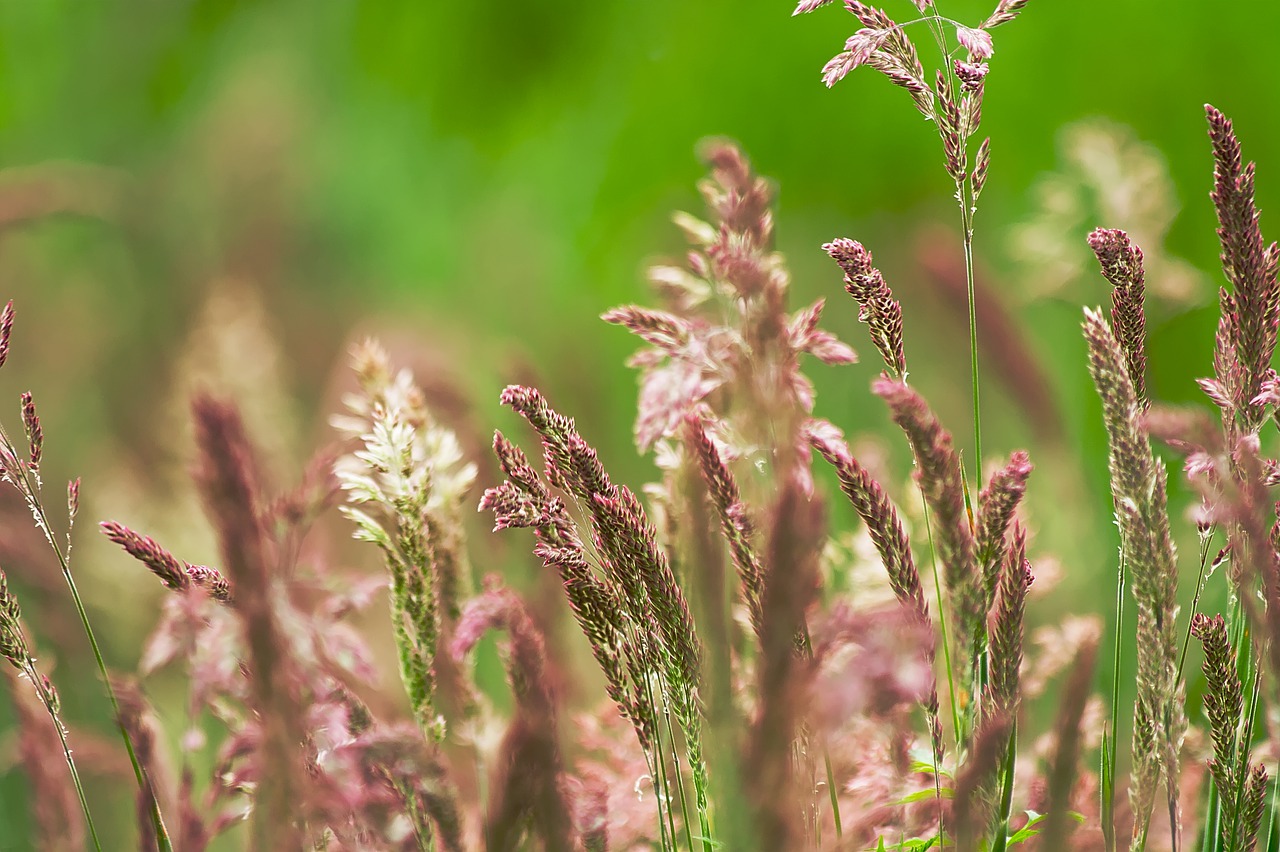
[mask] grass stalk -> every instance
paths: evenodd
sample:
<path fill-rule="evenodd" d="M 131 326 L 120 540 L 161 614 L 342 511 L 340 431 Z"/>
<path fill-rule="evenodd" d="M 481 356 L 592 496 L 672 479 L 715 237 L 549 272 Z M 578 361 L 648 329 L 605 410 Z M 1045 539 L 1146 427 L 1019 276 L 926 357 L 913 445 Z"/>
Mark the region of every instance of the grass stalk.
<path fill-rule="evenodd" d="M 1216 533 L 1216 525 L 1211 527 L 1201 540 L 1198 575 L 1194 594 L 1178 665 L 1178 681 L 1182 679 L 1186 657 L 1188 653 L 1191 636 L 1191 622 L 1198 611 L 1198 607 L 1204 584 L 1204 578 L 1207 566 L 1208 556 L 1212 541 Z"/>
<path fill-rule="evenodd" d="M 971 368 L 971 385 L 975 450 L 975 477 L 981 478 L 982 457 L 978 346 L 977 331 L 975 284 L 973 253 L 973 225 L 974 203 L 970 182 L 967 178 L 956 187 L 961 206 L 968 309 L 970 356 Z"/>
<path fill-rule="evenodd" d="M 1272 796 L 1264 828 L 1262 848 L 1268 852 L 1280 848 L 1280 837 L 1277 833 L 1277 811 L 1280 807 L 1280 782 L 1272 781 Z"/>
<path fill-rule="evenodd" d="M 113 716 L 125 746 L 139 789 L 144 792 L 148 786 L 146 778 L 131 739 L 124 725 L 117 697 L 110 682 L 104 659 L 67 561 L 61 549 L 49 534 L 49 540 L 59 560 L 65 580 L 71 592 L 76 609 L 89 642 L 104 686 L 112 707 Z M 151 818 L 156 834 L 157 845 L 161 852 L 173 852 L 173 847 L 164 823 L 157 797 L 151 798 Z M 49 530 L 42 506 L 39 510 L 45 529 Z"/>
<path fill-rule="evenodd" d="M 823 756 L 824 760 L 827 784 L 832 810 L 835 830 L 837 841 L 843 837 L 842 824 L 833 767 L 827 748 L 824 743 Z"/>
<path fill-rule="evenodd" d="M 1220 844 L 1220 799 L 1216 785 L 1208 783 L 1209 794 L 1207 799 L 1199 849 L 1209 852 L 1216 852 Z"/>
<path fill-rule="evenodd" d="M 1112 681 L 1111 686 L 1109 732 L 1104 733 L 1104 753 L 1102 765 L 1101 802 L 1101 820 L 1106 852 L 1115 852 L 1116 846 L 1114 815 L 1114 802 L 1118 738 L 1120 678 L 1121 660 L 1121 638 L 1123 626 L 1126 577 L 1124 546 L 1122 541 L 1118 564 L 1115 608 Z"/>
<path fill-rule="evenodd" d="M 68 767 L 77 796 L 95 851 L 102 852 L 102 848 L 88 804 L 82 781 L 72 756 L 65 729 L 54 708 L 42 698 L 41 701 L 58 735 L 65 760 Z M 29 660 L 23 672 L 34 688 L 39 692 L 41 683 L 39 674 Z"/>
<path fill-rule="evenodd" d="M 944 604 L 942 585 L 939 575 L 929 510 L 922 491 L 920 491 L 926 529 L 930 550 L 930 558 L 939 613 L 938 618 L 942 641 L 944 662 L 948 683 L 948 691 L 952 717 L 954 734 L 957 744 L 961 741 L 961 729 L 953 671 L 947 625 L 946 610 Z M 935 767 L 935 774 L 940 771 L 942 767 Z"/>
<path fill-rule="evenodd" d="M 1015 718 L 1011 725 L 1001 777 L 1001 790 L 998 813 L 996 822 L 997 832 L 991 847 L 991 852 L 1006 852 L 1008 846 L 1009 822 L 1011 816 L 1017 743 L 1017 722 Z"/>
<path fill-rule="evenodd" d="M 40 497 L 40 484 L 34 473 L 23 465 L 10 473 L 23 479 L 20 489 L 27 501 L 38 526 L 56 557 L 62 574 L 70 592 L 84 632 L 89 642 L 102 683 L 110 702 L 115 721 L 126 750 L 139 790 L 145 795 L 149 785 L 124 722 L 120 707 L 106 667 L 104 658 L 70 568 L 68 556 L 54 534 Z M 150 796 L 150 816 L 156 835 L 157 846 L 160 852 L 172 852 L 173 848 L 156 797 Z M 20 457 L 12 441 L 4 430 L 0 428 L 0 435 L 11 457 Z"/>
<path fill-rule="evenodd" d="M 930 559 L 938 609 L 938 621 L 941 635 L 944 661 L 948 684 L 948 696 L 953 724 L 953 730 L 958 753 L 961 739 L 960 719 L 957 707 L 956 688 L 950 652 L 946 613 L 944 605 L 941 580 L 939 576 L 936 555 L 928 505 L 922 490 L 920 492 L 928 541 L 930 549 Z M 943 803 L 940 780 L 941 766 L 935 764 L 933 775 L 934 779 L 935 797 L 939 807 L 939 841 L 945 836 L 943 820 Z"/>
<path fill-rule="evenodd" d="M 672 773 L 675 778 L 681 808 L 683 825 L 686 837 L 690 850 L 694 849 L 694 843 L 691 830 L 691 821 L 689 816 L 688 805 L 680 764 L 676 738 L 669 713 L 664 711 L 664 718 L 668 734 L 670 751 L 672 758 Z"/>
<path fill-rule="evenodd" d="M 1249 773 L 1253 732 L 1259 702 L 1261 677 L 1260 662 L 1254 654 L 1250 630 L 1244 615 L 1242 606 L 1237 598 L 1232 610 L 1239 624 L 1235 645 L 1237 663 L 1242 683 L 1251 683 L 1249 702 L 1240 723 L 1239 733 L 1234 756 L 1234 789 L 1224 792 L 1231 797 L 1233 803 L 1231 822 L 1228 828 L 1228 848 L 1236 848 L 1238 841 L 1242 841 L 1240 820 L 1245 786 Z"/>
<path fill-rule="evenodd" d="M 664 849 L 677 849 L 676 841 L 677 833 L 671 808 L 671 800 L 665 762 L 661 742 L 661 727 L 656 723 L 658 718 L 651 681 L 646 677 L 645 691 L 649 706 L 649 716 L 655 721 L 654 730 L 654 744 L 652 748 L 651 771 L 655 786 L 655 795 L 659 810 L 659 824 L 662 836 Z M 664 810 L 667 822 L 663 825 Z M 668 835 L 670 839 L 670 846 L 667 845 Z"/>

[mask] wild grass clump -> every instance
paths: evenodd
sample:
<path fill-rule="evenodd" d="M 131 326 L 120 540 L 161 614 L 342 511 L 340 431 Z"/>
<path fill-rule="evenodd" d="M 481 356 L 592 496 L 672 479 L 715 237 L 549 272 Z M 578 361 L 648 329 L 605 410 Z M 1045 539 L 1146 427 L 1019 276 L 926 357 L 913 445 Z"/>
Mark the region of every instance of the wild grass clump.
<path fill-rule="evenodd" d="M 649 270 L 659 307 L 620 306 L 602 317 L 641 339 L 635 447 L 653 458 L 659 479 L 639 489 L 616 480 L 580 425 L 534 386 L 510 384 L 497 399 L 528 424 L 521 437 L 492 432 L 493 475 L 405 368 L 374 340 L 352 350 L 353 389 L 332 421 L 335 444 L 318 452 L 293 488 L 275 486 L 236 401 L 201 392 L 192 401 L 195 485 L 218 546 L 218 566 L 195 565 L 118 520 L 101 523 L 104 535 L 162 582 L 166 596 L 133 676 L 108 672 L 71 571 L 72 526 L 81 500 L 79 479 L 68 484 L 66 535 L 55 532 L 42 495 L 45 431 L 30 393 L 21 396 L 22 441 L 0 428 L 0 473 L 24 500 L 70 590 L 136 781 L 136 830 L 140 849 L 497 849 L 827 850 L 1190 849 L 1224 852 L 1280 848 L 1273 711 L 1280 705 L 1280 530 L 1273 490 L 1280 481 L 1273 426 L 1280 403 L 1280 378 L 1272 366 L 1280 319 L 1279 248 L 1261 237 L 1253 169 L 1225 115 L 1207 107 L 1224 278 L 1211 376 L 1197 381 L 1219 414 L 1164 407 L 1148 386 L 1144 254 L 1122 229 L 1098 228 L 1086 238 L 1112 291 L 1111 311 L 1084 309 L 1085 364 L 1100 400 L 1119 550 L 1114 572 L 1062 556 L 1071 570 L 1115 584 L 1112 635 L 1065 617 L 1047 633 L 1029 631 L 1038 553 L 1024 499 L 1052 487 L 1024 450 L 983 456 L 974 254 L 976 206 L 993 163 L 990 140 L 977 141 L 995 28 L 1018 17 L 1025 3 L 1005 0 L 976 28 L 945 19 L 931 0 L 914 0 L 920 17 L 902 24 L 863 2 L 845 2 L 860 27 L 822 71 L 828 87 L 865 65 L 885 75 L 935 127 L 958 206 L 969 303 L 972 433 L 956 436 L 910 379 L 933 366 L 905 352 L 904 310 L 866 245 L 845 236 L 822 245 L 883 366 L 865 398 L 902 432 L 896 455 L 914 469 L 909 483 L 897 483 L 820 411 L 806 364 L 849 365 L 859 356 L 820 324 L 825 302 L 792 306 L 788 265 L 774 247 L 773 189 L 732 142 L 704 143 L 706 216 L 675 215 L 689 246 L 685 261 Z M 39 662 L 14 589 L 0 570 L 0 644 L 19 721 L 38 842 L 48 848 L 104 848 L 56 687 Z M 1200 545 L 1191 611 L 1179 612 L 1177 589 L 1192 567 L 1180 563 L 1162 443 L 1184 457 Z M 475 571 L 467 520 L 476 504 L 494 531 L 530 552 L 535 584 Z M 822 484 L 834 477 L 889 595 L 880 600 L 851 580 L 860 566 L 841 549 Z M 312 529 L 331 513 L 381 566 L 370 575 L 341 570 Z M 166 669 L 187 692 L 175 751 L 142 685 Z M 1121 705 L 1120 662 L 1127 647 L 1137 656 L 1133 708 Z M 378 643 L 393 649 L 400 683 L 390 693 L 378 684 Z M 929 75 L 908 32 L 926 32 L 941 64 Z M 0 314 L 0 367 L 9 356 L 13 303 Z M 1097 690 L 1095 660 L 1112 652 L 1113 680 Z M 1062 682 L 1056 706 L 1040 699 L 1053 676 Z M 1192 637 L 1204 653 L 1199 675 L 1187 662 Z M 592 672 L 566 659 L 576 646 L 591 656 Z M 1201 612 L 1201 601 L 1226 597 L 1225 613 Z M 497 655 L 506 686 L 485 674 Z M 804 0 L 795 12 L 811 12 L 830 0 Z"/>

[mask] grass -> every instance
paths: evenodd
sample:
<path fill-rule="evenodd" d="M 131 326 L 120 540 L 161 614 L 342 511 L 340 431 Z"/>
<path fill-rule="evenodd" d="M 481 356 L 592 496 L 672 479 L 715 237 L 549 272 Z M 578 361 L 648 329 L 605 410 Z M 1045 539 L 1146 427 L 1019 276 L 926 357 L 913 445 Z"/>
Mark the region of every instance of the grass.
<path fill-rule="evenodd" d="M 167 588 L 139 675 L 175 668 L 188 689 L 182 743 L 172 755 L 142 692 L 109 673 L 71 571 L 71 528 L 79 503 L 79 480 L 69 486 L 66 544 L 54 533 L 42 497 L 43 428 L 29 393 L 22 398 L 23 442 L 0 432 L 0 464 L 53 551 L 95 660 L 136 783 L 138 848 L 200 850 L 219 844 L 257 849 L 931 849 L 1277 849 L 1267 713 L 1280 697 L 1280 532 L 1272 490 L 1280 481 L 1273 426 L 1280 388 L 1272 363 L 1280 320 L 1279 250 L 1262 240 L 1253 173 L 1229 119 L 1207 107 L 1224 277 L 1212 376 L 1198 381 L 1209 403 L 1196 410 L 1170 410 L 1148 395 L 1144 253 L 1123 230 L 1098 228 L 1087 239 L 1112 294 L 1110 311 L 1085 309 L 1082 329 L 1107 436 L 1111 505 L 1120 531 L 1110 686 L 1089 698 L 1097 636 L 1050 654 L 1033 648 L 1027 614 L 1039 558 L 1022 501 L 1029 488 L 1054 490 L 1020 450 L 993 465 L 983 454 L 974 240 L 977 205 L 992 164 L 990 140 L 977 141 L 994 31 L 1020 16 L 1024 2 L 1003 0 L 980 26 L 964 27 L 924 0 L 904 23 L 858 1 L 846 5 L 861 26 L 823 71 L 829 86 L 865 65 L 898 86 L 937 131 L 958 204 L 966 286 L 972 434 L 957 440 L 907 372 L 903 308 L 866 245 L 844 237 L 823 246 L 884 368 L 867 395 L 903 433 L 895 452 L 915 467 L 910 486 L 897 489 L 837 426 L 817 417 L 808 360 L 840 368 L 859 356 L 820 323 L 826 304 L 792 305 L 786 261 L 773 249 L 774 190 L 736 145 L 720 139 L 703 144 L 705 214 L 675 217 L 689 244 L 685 266 L 654 270 L 656 307 L 621 306 L 602 317 L 641 339 L 635 446 L 654 460 L 659 479 L 638 490 L 616 480 L 580 425 L 531 385 L 509 385 L 498 400 L 524 421 L 522 438 L 493 433 L 496 479 L 450 425 L 447 397 L 433 396 L 373 340 L 354 348 L 344 410 L 333 415 L 335 448 L 319 452 L 292 488 L 272 484 L 237 399 L 195 396 L 196 488 L 219 544 L 219 566 L 194 565 L 120 522 L 101 529 Z M 48 772 L 37 749 L 23 751 L 39 846 L 78 837 L 104 849 L 55 686 L 38 668 L 16 595 L 0 572 L 0 642 L 20 698 L 45 710 L 23 716 L 24 738 L 55 751 L 67 774 Z M 1161 445 L 1180 455 L 1196 503 L 1200 547 L 1191 612 L 1176 606 L 1181 567 Z M 478 488 L 494 534 L 531 552 L 535 582 L 476 572 L 492 542 L 468 529 Z M 373 580 L 335 568 L 312 531 L 334 517 L 382 563 Z M 865 556 L 837 556 L 824 487 L 829 466 L 869 542 Z M 1043 728 L 1041 672 L 1070 670 L 1056 725 Z M 401 696 L 377 687 L 377 636 L 393 644 Z M 1122 702 L 1121 657 L 1132 646 L 1137 659 L 1133 708 Z M 926 29 L 939 66 L 929 75 L 909 35 Z M 881 574 L 882 599 L 847 579 L 866 566 Z M 0 366 L 9 355 L 13 305 L 0 318 Z M 482 675 L 498 659 L 508 696 Z M 1199 673 L 1187 665 L 1193 637 L 1204 651 Z M 1198 611 L 1205 601 L 1227 598 L 1224 616 Z M 208 746 L 193 734 L 208 719 L 218 729 Z M 1209 560 L 1217 532 L 1227 547 Z M 1043 734 L 1049 758 L 1030 747 Z"/>

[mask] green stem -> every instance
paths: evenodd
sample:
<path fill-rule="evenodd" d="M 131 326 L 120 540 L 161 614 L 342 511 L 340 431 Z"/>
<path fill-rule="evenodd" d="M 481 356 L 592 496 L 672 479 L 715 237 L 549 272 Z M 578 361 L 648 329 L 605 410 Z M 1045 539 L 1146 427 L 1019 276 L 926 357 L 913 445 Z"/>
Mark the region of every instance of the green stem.
<path fill-rule="evenodd" d="M 1235 848 L 1245 838 L 1239 837 L 1242 827 L 1240 823 L 1241 809 L 1244 799 L 1244 787 L 1249 775 L 1249 767 L 1254 726 L 1260 694 L 1260 670 L 1254 654 L 1249 628 L 1238 600 L 1233 610 L 1239 617 L 1241 628 L 1235 651 L 1242 676 L 1242 683 L 1252 681 L 1248 705 L 1241 723 L 1233 757 L 1235 765 L 1235 787 L 1224 794 L 1231 796 L 1232 816 L 1227 835 L 1229 847 Z"/>
<path fill-rule="evenodd" d="M 46 537 L 57 557 L 65 580 L 69 588 L 84 631 L 88 639 L 111 706 L 116 723 L 127 752 L 139 788 L 145 795 L 150 788 L 123 720 L 117 697 L 110 681 L 104 659 L 65 555 L 56 541 L 41 503 L 35 497 L 36 491 L 31 489 L 32 505 L 38 515 Z M 156 834 L 156 840 L 160 852 L 172 852 L 173 847 L 162 817 L 158 800 L 153 791 L 150 795 L 150 815 Z"/>
<path fill-rule="evenodd" d="M 1007 745 L 1002 777 L 1000 808 L 997 823 L 997 834 L 991 848 L 992 852 L 1005 852 L 1008 844 L 1009 822 L 1012 806 L 1012 801 L 1016 755 L 1017 733 L 1017 722 L 1015 718 L 1011 727 Z"/>
<path fill-rule="evenodd" d="M 1220 802 L 1216 785 L 1211 780 L 1208 786 L 1209 790 L 1203 822 L 1203 828 L 1201 836 L 1200 849 L 1206 852 L 1213 852 L 1219 845 L 1219 831 Z"/>
<path fill-rule="evenodd" d="M 841 817 L 833 767 L 824 742 L 824 750 L 823 754 L 827 781 L 834 822 L 837 840 L 843 837 Z"/>
<path fill-rule="evenodd" d="M 681 807 L 683 825 L 689 849 L 693 850 L 694 846 L 685 790 L 683 782 L 683 774 L 680 767 L 675 734 L 671 721 L 670 712 L 664 710 L 664 717 L 668 733 L 670 752 L 672 756 L 672 773 L 675 777 Z"/>
<path fill-rule="evenodd" d="M 663 849 L 676 849 L 676 839 L 677 835 L 669 799 L 669 785 L 666 775 L 666 768 L 661 745 L 661 728 L 657 723 L 658 719 L 651 682 L 646 675 L 645 690 L 650 709 L 650 716 L 654 721 L 654 738 L 653 759 L 650 767 L 655 787 L 656 798 L 659 809 L 659 823 Z M 663 825 L 663 818 L 664 809 L 668 825 Z M 670 846 L 666 845 L 669 827 Z"/>
<path fill-rule="evenodd" d="M 824 737 L 822 749 L 830 801 L 831 805 L 835 830 L 838 839 L 842 837 L 842 822 L 833 768 L 830 758 L 827 743 Z M 802 624 L 802 632 L 807 656 L 811 659 L 813 645 L 807 621 Z M 815 833 L 818 828 L 818 821 L 815 816 Z"/>
<path fill-rule="evenodd" d="M 102 849 L 88 805 L 82 782 L 72 756 L 65 730 L 53 706 L 46 702 L 41 694 L 41 703 L 45 708 L 58 735 L 63 752 L 91 838 L 95 851 L 100 852 Z M 25 674 L 39 695 L 41 688 L 39 675 L 29 659 Z"/>
<path fill-rule="evenodd" d="M 1101 818 L 1106 852 L 1115 852 L 1116 844 L 1114 818 L 1114 792 L 1118 747 L 1118 731 L 1121 652 L 1121 637 L 1123 625 L 1126 576 L 1124 545 L 1122 540 L 1117 574 L 1111 694 L 1109 749 L 1103 771 L 1107 783 L 1102 784 Z"/>
<path fill-rule="evenodd" d="M 966 179 L 958 189 L 961 205 L 968 308 L 973 424 L 975 447 L 975 475 L 980 481 L 982 474 L 982 450 L 979 381 L 979 371 L 975 284 L 973 253 L 973 203 L 971 187 Z"/>
<path fill-rule="evenodd" d="M 1211 543 L 1216 531 L 1216 525 L 1210 527 L 1208 533 L 1201 539 L 1199 571 L 1193 600 L 1179 660 L 1177 680 L 1182 680 L 1185 661 L 1187 656 L 1191 637 L 1191 622 L 1198 610 L 1198 606 L 1203 589 L 1204 579 Z"/>
<path fill-rule="evenodd" d="M 939 574 L 928 505 L 921 490 L 922 505 L 928 540 L 930 545 L 931 563 L 939 614 L 938 617 L 941 635 L 945 669 L 947 675 L 949 691 L 949 699 L 957 748 L 962 736 L 957 701 L 956 688 L 950 652 L 946 613 L 943 596 L 942 585 Z M 935 774 L 941 771 L 941 767 L 935 765 Z"/>
<path fill-rule="evenodd" d="M 1272 781 L 1272 795 L 1271 802 L 1268 812 L 1266 826 L 1262 848 L 1268 852 L 1275 850 L 1280 843 L 1276 830 L 1276 817 L 1277 811 L 1280 807 L 1280 782 Z"/>
<path fill-rule="evenodd" d="M 430 824 L 418 806 L 416 795 L 407 784 L 400 780 L 395 780 L 388 772 L 387 779 L 391 785 L 402 798 L 417 845 L 420 852 L 430 852 L 434 848 L 433 835 Z"/>

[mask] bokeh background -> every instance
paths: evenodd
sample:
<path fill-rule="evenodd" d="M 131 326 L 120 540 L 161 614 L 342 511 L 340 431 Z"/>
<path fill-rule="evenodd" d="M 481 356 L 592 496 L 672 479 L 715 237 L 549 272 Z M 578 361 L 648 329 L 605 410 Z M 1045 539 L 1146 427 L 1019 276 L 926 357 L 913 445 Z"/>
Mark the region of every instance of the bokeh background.
<path fill-rule="evenodd" d="M 156 613 L 159 584 L 97 536 L 92 523 L 113 517 L 155 535 L 191 562 L 217 562 L 211 537 L 185 479 L 190 455 L 184 400 L 199 385 L 236 395 L 283 485 L 328 440 L 351 341 L 375 333 L 416 370 L 478 453 L 495 425 L 518 431 L 496 397 L 508 381 L 537 382 L 599 448 L 616 478 L 638 486 L 655 475 L 630 442 L 636 379 L 623 363 L 637 342 L 597 317 L 616 304 L 648 300 L 644 265 L 683 252 L 671 210 L 699 211 L 697 141 L 712 134 L 735 138 L 778 187 L 777 238 L 793 269 L 793 306 L 827 297 L 826 325 L 864 354 L 864 364 L 836 369 L 811 363 L 820 413 L 882 449 L 885 468 L 906 476 L 906 449 L 867 390 L 876 359 L 820 243 L 839 235 L 866 242 L 904 305 L 910 375 L 969 448 L 967 348 L 957 218 L 938 140 L 901 91 L 866 69 L 827 91 L 818 71 L 858 26 L 838 5 L 792 20 L 788 2 L 621 0 L 298 2 L 0 0 L 0 298 L 16 300 L 19 324 L 0 384 L 4 424 L 19 431 L 18 392 L 34 391 L 46 432 L 45 476 L 54 507 L 66 478 L 85 477 L 75 565 L 112 666 L 129 671 Z M 996 31 L 982 127 L 993 140 L 993 166 L 977 219 L 977 251 L 984 304 L 984 444 L 992 456 L 1025 445 L 1038 465 L 1029 505 L 1040 562 L 1060 577 L 1031 609 L 1037 621 L 1071 610 L 1109 612 L 1115 542 L 1105 482 L 1105 444 L 1078 334 L 1079 307 L 1108 298 L 1083 241 L 1097 224 L 1135 232 L 1149 255 L 1152 396 L 1200 404 L 1191 378 L 1209 373 L 1217 258 L 1202 104 L 1209 100 L 1234 118 L 1248 156 L 1259 160 L 1259 206 L 1280 208 L 1280 87 L 1274 86 L 1280 5 L 1031 1 L 1021 19 Z M 23 513 L 5 494 L 0 553 L 83 743 L 95 812 L 126 848 L 132 807 L 128 785 L 114 785 L 108 713 L 52 564 Z M 7 699 L 0 699 L 0 850 L 27 849 L 28 808 Z M 987 0 L 945 0 L 944 14 L 974 24 L 991 12 Z M 531 570 L 523 554 L 481 546 L 489 569 Z M 1184 570 L 1194 571 L 1195 538 L 1181 525 Z M 907 0 L 885 0 L 893 17 L 915 16 Z M 354 549 L 351 560 L 377 571 L 375 554 Z M 833 503 L 832 524 L 851 527 L 850 514 Z"/>

